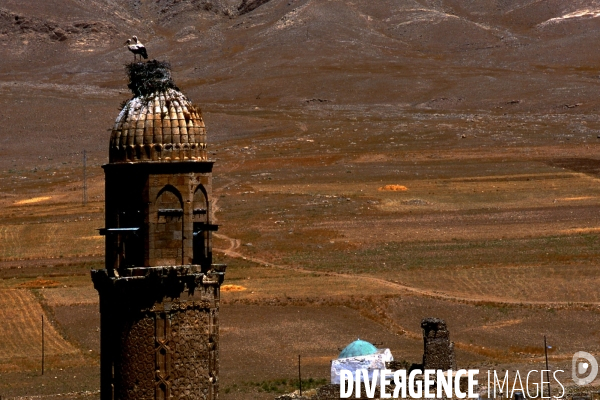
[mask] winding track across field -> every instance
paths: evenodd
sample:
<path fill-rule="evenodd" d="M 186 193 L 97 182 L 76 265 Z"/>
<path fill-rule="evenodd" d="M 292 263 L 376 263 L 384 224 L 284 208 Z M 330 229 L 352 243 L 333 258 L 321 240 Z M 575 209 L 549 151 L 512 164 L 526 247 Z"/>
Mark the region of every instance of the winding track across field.
<path fill-rule="evenodd" d="M 458 296 L 442 292 L 413 287 L 379 278 L 365 275 L 351 275 L 332 272 L 326 272 L 330 276 L 334 276 L 343 279 L 354 279 L 358 276 L 367 281 L 373 282 L 382 287 L 388 287 L 403 291 L 420 296 L 448 301 L 473 304 L 490 303 L 498 305 L 514 305 L 544 308 L 554 307 L 555 308 L 575 308 L 595 306 L 596 307 L 600 306 L 600 302 L 577 302 L 559 301 L 551 302 L 514 300 L 493 298 L 478 298 Z M 258 257 L 247 256 L 239 252 L 241 241 L 223 234 L 213 234 L 218 238 L 229 242 L 229 246 L 224 249 L 214 248 L 219 251 L 232 258 L 239 258 L 257 263 L 265 266 L 307 274 L 320 273 L 324 272 L 304 268 L 272 263 Z M 213 194 L 212 206 L 210 211 L 212 221 L 217 222 L 216 213 L 219 209 L 218 202 L 218 194 L 222 191 L 224 187 L 236 184 L 238 180 L 232 179 L 228 179 L 229 182 L 214 190 Z"/>

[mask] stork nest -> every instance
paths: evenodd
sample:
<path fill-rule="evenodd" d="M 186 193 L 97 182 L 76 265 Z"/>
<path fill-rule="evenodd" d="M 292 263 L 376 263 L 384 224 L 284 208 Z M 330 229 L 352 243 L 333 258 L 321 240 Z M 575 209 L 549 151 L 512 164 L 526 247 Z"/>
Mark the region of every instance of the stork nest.
<path fill-rule="evenodd" d="M 180 90 L 175 84 L 171 76 L 171 67 L 169 63 L 164 61 L 151 60 L 147 62 L 136 62 L 125 65 L 129 79 L 128 87 L 136 97 L 141 96 L 146 96 L 158 92 L 162 92 L 171 89 Z"/>

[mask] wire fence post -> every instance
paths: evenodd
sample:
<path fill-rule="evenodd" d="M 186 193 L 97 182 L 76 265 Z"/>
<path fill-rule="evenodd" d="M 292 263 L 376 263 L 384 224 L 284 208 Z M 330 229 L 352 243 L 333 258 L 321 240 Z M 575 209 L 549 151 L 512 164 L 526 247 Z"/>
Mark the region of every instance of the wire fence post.
<path fill-rule="evenodd" d="M 87 204 L 87 179 L 86 172 L 87 154 L 85 148 L 83 151 L 83 205 L 86 206 Z"/>
<path fill-rule="evenodd" d="M 44 369 L 45 353 L 44 334 L 44 316 L 42 313 L 41 319 L 42 347 L 41 374 L 44 375 Z"/>
<path fill-rule="evenodd" d="M 299 395 L 302 396 L 302 388 L 301 371 L 301 355 L 298 355 L 298 367 L 299 385 Z"/>
<path fill-rule="evenodd" d="M 544 348 L 545 352 L 546 372 L 547 378 L 548 394 L 551 399 L 551 394 L 550 379 L 549 372 L 548 355 L 547 350 L 548 348 L 546 339 L 546 335 L 544 335 Z"/>

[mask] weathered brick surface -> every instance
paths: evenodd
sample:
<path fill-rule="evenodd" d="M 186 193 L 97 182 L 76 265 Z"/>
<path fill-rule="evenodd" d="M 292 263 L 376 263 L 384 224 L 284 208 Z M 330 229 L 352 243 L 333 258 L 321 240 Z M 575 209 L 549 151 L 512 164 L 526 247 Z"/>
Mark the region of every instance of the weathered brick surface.
<path fill-rule="evenodd" d="M 111 135 L 109 151 L 109 164 L 103 166 L 105 173 L 105 216 L 106 256 L 105 269 L 92 272 L 92 279 L 100 297 L 101 327 L 101 400 L 166 399 L 214 400 L 218 398 L 219 289 L 224 277 L 225 266 L 212 265 L 211 232 L 217 228 L 210 222 L 212 162 L 206 158 L 206 132 L 200 112 L 180 91 L 170 88 L 130 100 L 118 117 Z M 142 69 L 150 68 L 147 62 Z"/>
<path fill-rule="evenodd" d="M 92 271 L 92 278 L 100 296 L 102 337 L 101 344 L 101 363 L 109 365 L 106 385 L 114 384 L 114 399 L 150 399 L 159 398 L 216 399 L 218 391 L 218 358 L 219 336 L 218 323 L 219 301 L 219 287 L 224 277 L 223 268 L 218 266 L 208 272 L 201 272 L 199 267 L 189 266 L 142 268 L 129 271 L 126 276 L 114 277 L 106 270 Z M 112 399 L 112 394 L 102 387 L 101 399 Z M 111 370 L 114 365 L 114 376 Z"/>
<path fill-rule="evenodd" d="M 212 162 L 202 161 L 188 161 L 184 162 L 166 164 L 158 163 L 108 164 L 104 166 L 106 178 L 106 215 L 105 228 L 139 228 L 136 233 L 111 233 L 107 234 L 106 259 L 106 268 L 118 270 L 122 268 L 199 264 L 209 268 L 212 256 L 211 245 L 211 235 L 207 228 L 211 223 L 210 216 L 211 201 L 210 203 Z"/>
<path fill-rule="evenodd" d="M 427 318 L 422 320 L 421 325 L 423 332 L 424 342 L 423 369 L 439 369 L 446 370 L 451 369 L 455 370 L 456 366 L 454 350 L 454 343 L 449 341 L 449 332 L 444 321 L 438 318 Z"/>

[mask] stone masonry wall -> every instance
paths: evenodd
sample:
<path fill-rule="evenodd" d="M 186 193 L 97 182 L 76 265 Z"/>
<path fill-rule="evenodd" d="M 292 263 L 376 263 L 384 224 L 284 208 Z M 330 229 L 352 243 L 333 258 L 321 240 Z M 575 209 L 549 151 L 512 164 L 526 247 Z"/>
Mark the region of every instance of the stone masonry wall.
<path fill-rule="evenodd" d="M 421 325 L 423 332 L 424 344 L 423 365 L 423 369 L 439 369 L 446 370 L 451 369 L 456 370 L 456 364 L 454 350 L 454 343 L 449 341 L 449 333 L 445 321 L 438 318 L 427 318 L 422 320 Z"/>

